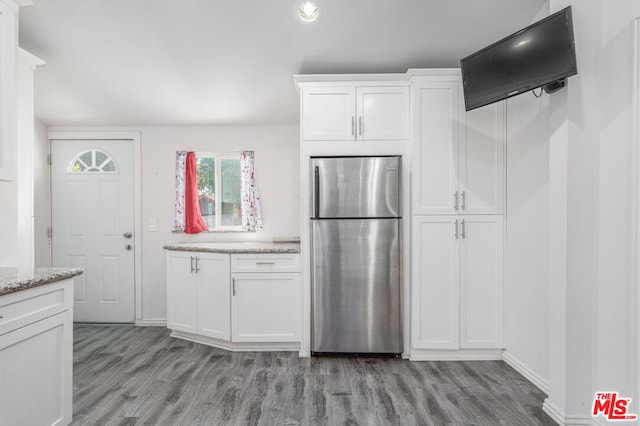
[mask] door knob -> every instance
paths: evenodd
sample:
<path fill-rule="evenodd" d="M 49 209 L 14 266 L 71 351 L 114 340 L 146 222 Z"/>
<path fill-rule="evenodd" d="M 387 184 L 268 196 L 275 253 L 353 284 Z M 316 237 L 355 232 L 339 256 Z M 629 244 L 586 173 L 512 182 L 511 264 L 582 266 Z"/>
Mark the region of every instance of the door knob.
<path fill-rule="evenodd" d="M 133 247 L 132 245 L 128 244 L 125 247 L 125 248 L 127 251 L 131 251 Z"/>
<path fill-rule="evenodd" d="M 125 232 L 124 234 L 123 232 L 123 237 L 127 238 L 128 239 L 132 238 L 133 234 L 130 232 Z"/>

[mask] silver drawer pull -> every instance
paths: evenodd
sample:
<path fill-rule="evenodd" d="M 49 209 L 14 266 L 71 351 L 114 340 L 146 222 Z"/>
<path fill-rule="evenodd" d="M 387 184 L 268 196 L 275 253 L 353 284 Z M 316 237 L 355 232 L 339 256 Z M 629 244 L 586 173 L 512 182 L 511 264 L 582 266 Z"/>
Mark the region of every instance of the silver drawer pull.
<path fill-rule="evenodd" d="M 256 265 L 273 265 L 276 263 L 274 262 L 256 262 Z"/>

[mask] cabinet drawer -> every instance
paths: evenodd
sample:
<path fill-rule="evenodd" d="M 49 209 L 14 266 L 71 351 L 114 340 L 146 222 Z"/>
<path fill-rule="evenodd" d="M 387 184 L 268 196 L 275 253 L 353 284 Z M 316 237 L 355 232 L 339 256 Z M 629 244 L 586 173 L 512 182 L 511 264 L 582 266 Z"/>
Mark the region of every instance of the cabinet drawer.
<path fill-rule="evenodd" d="M 300 258 L 299 254 L 239 254 L 231 256 L 231 272 L 300 272 Z"/>
<path fill-rule="evenodd" d="M 6 295 L 0 296 L 0 335 L 4 334 L 29 324 L 51 316 L 72 308 L 73 304 L 72 295 L 72 286 L 73 280 L 68 279 L 62 281 L 12 293 Z"/>

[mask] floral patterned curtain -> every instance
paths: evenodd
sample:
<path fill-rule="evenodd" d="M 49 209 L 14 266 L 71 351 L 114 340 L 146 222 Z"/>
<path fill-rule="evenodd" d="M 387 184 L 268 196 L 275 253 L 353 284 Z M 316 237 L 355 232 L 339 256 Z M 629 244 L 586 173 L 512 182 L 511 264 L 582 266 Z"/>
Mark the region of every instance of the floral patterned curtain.
<path fill-rule="evenodd" d="M 257 231 L 263 229 L 260 203 L 260 198 L 257 186 L 254 161 L 254 151 L 242 151 L 240 163 L 241 171 L 241 196 L 242 228 L 243 231 Z"/>
<path fill-rule="evenodd" d="M 176 156 L 175 183 L 175 205 L 173 225 L 173 231 L 183 231 L 185 228 L 185 214 L 184 210 L 185 194 L 185 176 L 186 158 L 187 152 L 183 151 L 177 151 Z"/>

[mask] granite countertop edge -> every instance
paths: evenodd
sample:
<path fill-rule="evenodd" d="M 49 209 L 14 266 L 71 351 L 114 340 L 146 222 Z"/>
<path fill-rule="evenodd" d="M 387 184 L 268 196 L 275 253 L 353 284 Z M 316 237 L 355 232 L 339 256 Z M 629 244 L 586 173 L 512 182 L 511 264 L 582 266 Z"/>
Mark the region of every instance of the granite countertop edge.
<path fill-rule="evenodd" d="M 0 296 L 56 282 L 80 275 L 84 272 L 82 268 L 59 267 L 41 268 L 30 269 L 32 268 L 0 267 Z"/>
<path fill-rule="evenodd" d="M 242 246 L 246 243 L 237 243 L 237 246 L 233 243 L 200 243 L 192 245 L 188 244 L 175 244 L 163 246 L 163 249 L 171 251 L 201 252 L 212 253 L 235 254 L 300 254 L 299 244 L 278 244 L 264 243 L 264 245 L 257 243 L 252 243 L 251 246 Z"/>

